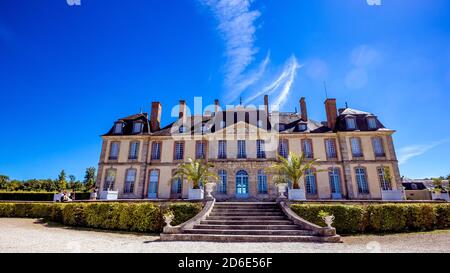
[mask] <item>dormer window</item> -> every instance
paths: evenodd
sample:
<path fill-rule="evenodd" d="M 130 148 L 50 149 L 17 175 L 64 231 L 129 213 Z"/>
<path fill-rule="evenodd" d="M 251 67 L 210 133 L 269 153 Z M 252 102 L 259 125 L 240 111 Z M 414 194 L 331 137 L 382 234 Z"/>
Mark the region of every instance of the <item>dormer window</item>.
<path fill-rule="evenodd" d="M 225 121 L 220 121 L 220 128 L 225 128 Z"/>
<path fill-rule="evenodd" d="M 285 129 L 285 124 L 278 124 L 278 131 L 284 131 Z"/>
<path fill-rule="evenodd" d="M 346 126 L 348 130 L 356 130 L 356 121 L 355 117 L 346 117 Z"/>
<path fill-rule="evenodd" d="M 133 125 L 133 133 L 136 134 L 140 133 L 142 132 L 143 124 L 143 123 L 139 121 L 140 122 L 134 122 Z"/>
<path fill-rule="evenodd" d="M 300 123 L 300 125 L 299 123 L 297 127 L 298 129 L 298 130 L 302 132 L 307 130 L 307 125 L 304 123 Z"/>
<path fill-rule="evenodd" d="M 186 131 L 186 127 L 182 125 L 182 126 L 179 127 L 179 133 L 185 133 Z"/>
<path fill-rule="evenodd" d="M 114 129 L 114 134 L 122 134 L 123 132 L 123 123 L 121 122 L 119 122 L 115 124 Z"/>
<path fill-rule="evenodd" d="M 368 128 L 371 129 L 376 129 L 378 128 L 377 124 L 376 119 L 375 117 L 368 117 L 367 120 Z"/>

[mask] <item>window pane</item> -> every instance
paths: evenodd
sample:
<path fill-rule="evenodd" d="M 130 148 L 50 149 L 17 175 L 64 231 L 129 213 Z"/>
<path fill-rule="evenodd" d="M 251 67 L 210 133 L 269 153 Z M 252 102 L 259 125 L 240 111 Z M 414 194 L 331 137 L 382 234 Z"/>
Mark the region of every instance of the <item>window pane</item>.
<path fill-rule="evenodd" d="M 368 125 L 369 129 L 375 129 L 377 128 L 376 119 L 374 118 L 368 118 Z"/>
<path fill-rule="evenodd" d="M 257 140 L 257 157 L 260 158 L 264 158 L 266 157 L 265 152 L 265 141 L 263 140 Z"/>
<path fill-rule="evenodd" d="M 360 144 L 360 140 L 357 138 L 352 138 L 351 140 L 351 144 L 352 152 L 353 156 L 357 157 L 361 157 L 362 155 L 361 147 Z"/>
<path fill-rule="evenodd" d="M 226 159 L 227 155 L 226 154 L 226 141 L 222 140 L 219 140 L 218 157 L 220 159 Z"/>
<path fill-rule="evenodd" d="M 265 171 L 260 170 L 259 172 L 258 170 L 258 190 L 259 194 L 267 194 L 268 192 L 267 181 L 267 177 L 264 172 Z"/>
<path fill-rule="evenodd" d="M 278 151 L 280 156 L 286 158 L 288 158 L 289 154 L 288 147 L 288 140 L 280 140 L 279 145 L 279 151 Z"/>
<path fill-rule="evenodd" d="M 175 154 L 175 160 L 183 160 L 184 148 L 184 143 L 180 142 L 176 142 L 175 149 L 176 149 Z"/>
<path fill-rule="evenodd" d="M 335 168 L 331 169 L 330 169 L 329 173 L 329 177 L 331 190 L 332 193 L 337 194 L 341 193 L 340 184 L 340 180 L 339 169 Z"/>
<path fill-rule="evenodd" d="M 220 179 L 220 181 L 219 185 L 218 192 L 222 194 L 226 194 L 227 192 L 227 174 L 225 170 L 220 170 L 218 174 Z"/>
<path fill-rule="evenodd" d="M 243 140 L 238 140 L 238 158 L 246 158 L 246 148 L 245 141 Z"/>
<path fill-rule="evenodd" d="M 315 194 L 317 193 L 315 177 L 314 173 L 310 170 L 307 170 L 305 174 L 306 188 L 307 193 L 310 194 Z"/>
<path fill-rule="evenodd" d="M 154 160 L 160 160 L 160 143 L 156 142 L 155 141 L 152 145 L 152 154 L 151 159 Z"/>
<path fill-rule="evenodd" d="M 326 142 L 326 146 L 327 154 L 328 158 L 337 158 L 337 155 L 335 141 L 332 139 L 327 139 Z"/>
<path fill-rule="evenodd" d="M 142 129 L 142 123 L 140 122 L 135 122 L 133 125 L 133 133 L 140 133 Z"/>
<path fill-rule="evenodd" d="M 387 190 L 392 190 L 391 182 L 389 177 L 387 177 L 386 173 L 385 168 L 379 168 L 377 169 L 379 180 L 382 190 L 389 191 Z"/>
<path fill-rule="evenodd" d="M 354 130 L 352 129 L 356 129 L 356 123 L 355 118 L 346 118 L 346 121 L 347 129 Z"/>
<path fill-rule="evenodd" d="M 303 152 L 306 158 L 312 158 L 313 156 L 312 148 L 312 144 L 311 140 L 304 140 L 303 143 Z"/>
<path fill-rule="evenodd" d="M 368 194 L 369 192 L 366 175 L 365 170 L 364 168 L 356 168 L 355 173 L 356 171 L 356 176 L 358 187 L 358 189 L 359 193 L 364 194 Z"/>
<path fill-rule="evenodd" d="M 382 143 L 382 139 L 378 137 L 372 139 L 373 143 L 374 152 L 376 156 L 385 156 L 384 148 Z"/>

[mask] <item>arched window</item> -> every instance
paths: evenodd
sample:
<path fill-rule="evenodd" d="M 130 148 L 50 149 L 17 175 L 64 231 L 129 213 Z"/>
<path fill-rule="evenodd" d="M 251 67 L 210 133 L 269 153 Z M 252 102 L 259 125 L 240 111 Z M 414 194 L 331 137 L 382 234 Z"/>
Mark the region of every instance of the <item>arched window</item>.
<path fill-rule="evenodd" d="M 116 169 L 109 169 L 106 171 L 106 175 L 103 190 L 106 191 L 110 191 L 114 190 L 114 186 L 116 177 Z"/>
<path fill-rule="evenodd" d="M 316 180 L 314 172 L 310 169 L 305 172 L 306 190 L 306 192 L 309 194 L 317 194 Z"/>
<path fill-rule="evenodd" d="M 392 190 L 391 179 L 390 175 L 390 171 L 388 167 L 379 167 L 378 169 L 377 167 L 377 172 L 379 180 L 382 190 L 387 191 Z"/>
<path fill-rule="evenodd" d="M 268 192 L 267 177 L 263 170 L 259 170 L 258 173 L 258 193 L 261 194 L 267 194 Z"/>
<path fill-rule="evenodd" d="M 133 193 L 134 191 L 134 186 L 136 178 L 136 173 L 137 173 L 136 169 L 128 169 L 126 172 L 125 184 L 124 193 Z"/>
<path fill-rule="evenodd" d="M 182 192 L 182 179 L 180 178 L 174 178 L 172 182 L 171 193 L 174 194 L 181 194 Z"/>
<path fill-rule="evenodd" d="M 341 189 L 340 184 L 341 184 L 340 179 L 340 175 L 339 168 L 330 168 L 329 171 L 329 177 L 331 192 L 333 194 L 339 194 L 341 193 Z"/>
<path fill-rule="evenodd" d="M 242 170 L 241 170 L 237 172 L 236 177 L 236 196 L 239 197 L 248 197 L 249 190 L 248 179 L 248 174 L 246 171 Z"/>
<path fill-rule="evenodd" d="M 361 167 L 357 167 L 355 170 L 355 172 L 358 188 L 358 192 L 361 194 L 368 194 L 369 192 L 368 184 L 367 182 L 366 171 L 365 169 Z"/>
<path fill-rule="evenodd" d="M 157 198 L 158 189 L 159 177 L 159 170 L 155 170 L 157 169 L 150 171 L 149 183 L 148 190 L 148 198 L 151 199 Z"/>
<path fill-rule="evenodd" d="M 219 170 L 218 174 L 219 178 L 218 193 L 223 194 L 227 194 L 227 172 L 224 170 Z"/>

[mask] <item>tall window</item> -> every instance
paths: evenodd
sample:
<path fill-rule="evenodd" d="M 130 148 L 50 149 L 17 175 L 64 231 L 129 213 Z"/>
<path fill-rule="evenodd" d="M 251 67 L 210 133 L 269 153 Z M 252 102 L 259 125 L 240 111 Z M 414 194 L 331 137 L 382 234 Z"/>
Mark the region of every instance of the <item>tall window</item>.
<path fill-rule="evenodd" d="M 224 140 L 219 140 L 218 143 L 218 158 L 221 159 L 225 159 L 227 158 L 227 154 L 226 152 L 227 148 L 226 141 Z"/>
<path fill-rule="evenodd" d="M 135 141 L 136 142 L 131 142 L 130 147 L 129 155 L 129 159 L 134 160 L 138 159 L 139 147 L 139 142 Z"/>
<path fill-rule="evenodd" d="M 204 141 L 197 141 L 196 144 L 196 159 L 205 159 L 206 157 L 206 142 Z"/>
<path fill-rule="evenodd" d="M 287 139 L 283 139 L 279 141 L 279 145 L 278 150 L 279 156 L 283 157 L 284 158 L 288 158 L 289 154 L 288 140 Z"/>
<path fill-rule="evenodd" d="M 381 137 L 374 137 L 373 139 L 372 137 L 372 141 L 374 152 L 376 157 L 384 157 L 385 155 L 384 147 L 383 146 L 383 142 Z"/>
<path fill-rule="evenodd" d="M 346 120 L 346 126 L 348 130 L 355 130 L 356 128 L 356 119 L 353 117 L 347 117 Z"/>
<path fill-rule="evenodd" d="M 267 177 L 264 172 L 263 170 L 259 170 L 258 173 L 258 193 L 261 194 L 267 194 L 268 192 Z"/>
<path fill-rule="evenodd" d="M 389 171 L 388 167 L 378 167 L 377 170 L 379 180 L 382 190 L 383 190 L 387 191 L 392 190 L 391 179 L 389 176 Z"/>
<path fill-rule="evenodd" d="M 103 190 L 106 191 L 113 190 L 114 188 L 115 181 L 116 175 L 116 170 L 114 169 L 108 169 L 106 172 L 106 176 L 104 185 Z"/>
<path fill-rule="evenodd" d="M 309 194 L 317 194 L 316 179 L 314 174 L 312 170 L 310 169 L 305 172 L 306 191 Z"/>
<path fill-rule="evenodd" d="M 152 143 L 151 160 L 160 160 L 161 158 L 161 143 L 159 142 L 154 142 Z"/>
<path fill-rule="evenodd" d="M 338 168 L 330 168 L 329 171 L 329 178 L 331 191 L 333 194 L 337 194 L 341 193 L 340 182 L 340 173 Z"/>
<path fill-rule="evenodd" d="M 175 180 L 174 178 L 172 182 L 171 193 L 174 194 L 181 194 L 182 192 L 182 179 L 180 178 L 175 178 Z"/>
<path fill-rule="evenodd" d="M 312 141 L 309 139 L 305 139 L 307 140 L 302 140 L 302 150 L 305 157 L 306 158 L 312 159 L 313 158 L 313 154 Z"/>
<path fill-rule="evenodd" d="M 134 191 L 134 186 L 136 178 L 136 169 L 128 169 L 126 173 L 125 186 L 124 193 L 133 193 Z"/>
<path fill-rule="evenodd" d="M 218 193 L 222 194 L 226 194 L 227 192 L 227 172 L 225 170 L 221 170 L 218 172 L 219 180 Z"/>
<path fill-rule="evenodd" d="M 245 140 L 238 140 L 237 145 L 238 143 L 238 158 L 246 158 L 246 144 Z"/>
<path fill-rule="evenodd" d="M 141 133 L 142 131 L 143 123 L 141 122 L 134 122 L 133 125 L 133 133 L 136 134 Z"/>
<path fill-rule="evenodd" d="M 114 134 L 122 134 L 123 130 L 123 123 L 121 122 L 119 122 L 115 124 L 114 129 Z"/>
<path fill-rule="evenodd" d="M 367 179 L 366 172 L 364 168 L 359 167 L 355 169 L 355 173 L 358 187 L 358 192 L 361 194 L 369 194 L 369 191 Z"/>
<path fill-rule="evenodd" d="M 149 183 L 148 190 L 148 198 L 157 198 L 158 187 L 159 179 L 159 170 L 151 170 L 150 173 Z"/>
<path fill-rule="evenodd" d="M 175 142 L 175 147 L 174 160 L 183 160 L 184 158 L 184 143 L 182 142 Z"/>
<path fill-rule="evenodd" d="M 266 158 L 265 147 L 265 141 L 263 140 L 257 140 L 257 158 L 264 159 L 262 158 Z"/>
<path fill-rule="evenodd" d="M 369 130 L 370 129 L 377 129 L 377 125 L 376 120 L 374 117 L 369 117 L 368 119 L 367 117 L 367 122 Z"/>
<path fill-rule="evenodd" d="M 120 142 L 112 142 L 110 148 L 110 152 L 109 159 L 112 160 L 117 160 L 119 155 Z"/>
<path fill-rule="evenodd" d="M 326 150 L 327 154 L 327 158 L 330 159 L 335 159 L 337 158 L 337 154 L 336 143 L 335 139 L 326 139 L 325 142 Z"/>
<path fill-rule="evenodd" d="M 360 138 L 351 138 L 350 140 L 351 144 L 351 148 L 353 157 L 362 157 L 363 155 L 362 153 L 361 142 Z"/>

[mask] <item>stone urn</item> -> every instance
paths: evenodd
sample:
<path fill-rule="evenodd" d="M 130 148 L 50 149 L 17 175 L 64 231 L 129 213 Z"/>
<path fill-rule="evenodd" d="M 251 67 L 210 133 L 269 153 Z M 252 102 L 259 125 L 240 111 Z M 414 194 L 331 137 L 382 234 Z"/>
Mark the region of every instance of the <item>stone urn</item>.
<path fill-rule="evenodd" d="M 279 194 L 279 198 L 286 198 L 285 194 L 287 189 L 287 183 L 281 183 L 277 185 Z"/>
<path fill-rule="evenodd" d="M 172 227 L 171 224 L 171 223 L 174 218 L 174 217 L 173 213 L 167 213 L 163 215 L 164 219 L 165 222 L 167 227 Z"/>
<path fill-rule="evenodd" d="M 322 217 L 323 220 L 327 226 L 327 228 L 332 228 L 332 225 L 335 219 L 335 216 L 333 215 L 330 215 Z"/>
<path fill-rule="evenodd" d="M 206 183 L 205 188 L 206 193 L 206 197 L 207 199 L 211 199 L 213 198 L 212 194 L 214 187 L 215 184 L 213 183 Z"/>

